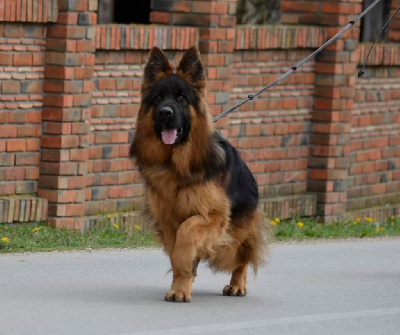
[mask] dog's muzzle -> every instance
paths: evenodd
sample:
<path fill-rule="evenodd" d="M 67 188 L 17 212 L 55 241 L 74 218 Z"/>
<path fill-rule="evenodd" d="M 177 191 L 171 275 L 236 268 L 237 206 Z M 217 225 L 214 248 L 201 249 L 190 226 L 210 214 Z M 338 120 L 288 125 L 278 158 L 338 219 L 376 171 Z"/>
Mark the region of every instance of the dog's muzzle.
<path fill-rule="evenodd" d="M 158 123 L 161 127 L 161 138 L 164 144 L 170 145 L 175 144 L 183 129 L 176 125 L 176 118 L 174 114 L 174 110 L 168 106 L 164 106 L 159 109 L 158 110 L 156 115 Z"/>

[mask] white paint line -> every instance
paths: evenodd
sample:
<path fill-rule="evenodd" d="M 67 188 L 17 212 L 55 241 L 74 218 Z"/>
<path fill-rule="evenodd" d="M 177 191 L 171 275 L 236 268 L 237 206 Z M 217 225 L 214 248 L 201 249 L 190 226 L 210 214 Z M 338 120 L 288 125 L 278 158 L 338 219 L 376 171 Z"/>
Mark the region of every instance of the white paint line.
<path fill-rule="evenodd" d="M 360 311 L 340 313 L 321 314 L 279 318 L 262 320 L 258 320 L 237 322 L 218 324 L 200 326 L 176 328 L 151 331 L 142 331 L 122 334 L 125 335 L 166 335 L 183 333 L 186 334 L 203 334 L 207 332 L 212 333 L 233 330 L 260 329 L 260 330 L 269 326 L 281 326 L 299 323 L 309 323 L 334 320 L 353 319 L 363 317 L 373 317 L 389 315 L 400 314 L 400 308 L 388 308 L 382 309 Z"/>

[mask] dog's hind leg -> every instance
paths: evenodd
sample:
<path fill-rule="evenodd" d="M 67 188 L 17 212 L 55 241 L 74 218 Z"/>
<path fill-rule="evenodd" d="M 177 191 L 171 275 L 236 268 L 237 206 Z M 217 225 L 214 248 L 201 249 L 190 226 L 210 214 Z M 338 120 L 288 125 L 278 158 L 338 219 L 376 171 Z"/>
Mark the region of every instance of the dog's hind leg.
<path fill-rule="evenodd" d="M 226 285 L 224 289 L 223 290 L 223 295 L 226 296 L 245 296 L 246 294 L 247 272 L 248 265 L 246 264 L 241 264 L 233 271 L 230 283 L 230 285 Z"/>
<path fill-rule="evenodd" d="M 192 290 L 192 286 L 194 275 L 193 271 L 199 251 L 203 252 L 207 249 L 212 249 L 213 245 L 217 243 L 225 232 L 225 230 L 229 219 L 219 215 L 211 215 L 207 218 L 200 215 L 195 215 L 184 221 L 177 231 L 175 246 L 172 255 L 171 259 L 173 271 L 173 280 L 171 289 L 166 295 L 165 299 L 168 301 L 187 302 L 191 301 Z"/>

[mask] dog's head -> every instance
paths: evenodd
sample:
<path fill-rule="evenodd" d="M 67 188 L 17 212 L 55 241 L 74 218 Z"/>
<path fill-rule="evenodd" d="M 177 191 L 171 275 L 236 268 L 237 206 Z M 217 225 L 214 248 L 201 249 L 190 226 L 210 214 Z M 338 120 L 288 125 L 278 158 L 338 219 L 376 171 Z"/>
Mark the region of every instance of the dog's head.
<path fill-rule="evenodd" d="M 187 140 L 191 129 L 193 116 L 197 113 L 206 113 L 202 105 L 201 101 L 204 96 L 205 84 L 203 67 L 200 60 L 200 55 L 197 49 L 193 47 L 186 51 L 179 63 L 176 69 L 171 65 L 163 51 L 154 46 L 150 53 L 149 58 L 144 70 L 144 78 L 142 88 L 142 106 L 140 113 L 144 114 L 151 113 L 153 118 L 155 135 L 166 145 L 173 145 L 183 143 Z"/>

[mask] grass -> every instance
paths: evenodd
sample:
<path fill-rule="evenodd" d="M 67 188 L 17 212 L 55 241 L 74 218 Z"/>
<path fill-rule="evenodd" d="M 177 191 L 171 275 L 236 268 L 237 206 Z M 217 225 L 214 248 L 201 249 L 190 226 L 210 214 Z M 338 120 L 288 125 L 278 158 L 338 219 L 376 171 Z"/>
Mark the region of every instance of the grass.
<path fill-rule="evenodd" d="M 19 252 L 80 250 L 89 248 L 93 249 L 102 248 L 130 248 L 152 246 L 158 245 L 152 238 L 150 233 L 142 231 L 139 226 L 135 226 L 131 232 L 127 232 L 106 218 L 101 228 L 93 229 L 87 232 L 73 231 L 62 229 L 56 229 L 41 223 L 11 225 L 7 224 L 0 224 L 0 253 Z M 357 238 L 387 236 L 400 236 L 400 217 L 391 216 L 384 222 L 378 222 L 370 217 L 359 218 L 354 221 L 344 221 L 329 225 L 318 224 L 314 219 L 296 219 L 285 221 L 277 219 L 269 221 L 274 229 L 276 240 L 281 241 L 326 238 L 330 239 Z"/>
<path fill-rule="evenodd" d="M 374 219 L 369 217 L 359 218 L 353 221 L 343 221 L 327 225 L 319 224 L 313 219 L 298 219 L 281 222 L 276 222 L 280 219 L 271 220 L 270 224 L 275 227 L 275 236 L 278 241 L 282 241 L 294 239 L 312 239 L 319 238 L 332 239 L 355 238 L 390 236 L 400 236 L 400 217 L 391 216 L 384 222 L 379 222 Z"/>
<path fill-rule="evenodd" d="M 116 248 L 130 248 L 150 246 L 156 245 L 150 234 L 141 230 L 138 226 L 130 233 L 123 230 L 117 225 L 106 220 L 102 228 L 94 229 L 87 232 L 74 231 L 63 229 L 56 229 L 43 223 L 23 224 L 14 225 L 6 224 L 0 224 L 0 253 L 15 252 L 42 251 L 50 251 L 59 250 L 57 251 L 71 250 L 107 248 L 111 247 Z"/>

